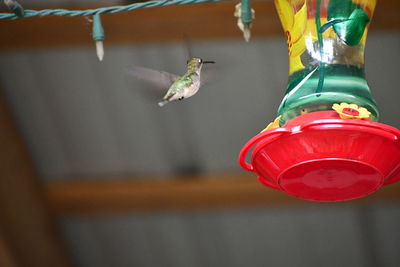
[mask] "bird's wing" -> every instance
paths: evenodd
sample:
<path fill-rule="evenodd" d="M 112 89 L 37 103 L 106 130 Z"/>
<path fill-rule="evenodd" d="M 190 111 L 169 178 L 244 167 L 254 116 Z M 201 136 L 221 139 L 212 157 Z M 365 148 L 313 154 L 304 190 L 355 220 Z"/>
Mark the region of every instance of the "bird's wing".
<path fill-rule="evenodd" d="M 186 55 L 186 60 L 188 60 L 192 58 L 193 58 L 192 49 L 192 45 L 191 40 L 190 40 L 188 35 L 185 33 L 184 32 L 183 37 L 184 44 Z"/>
<path fill-rule="evenodd" d="M 140 81 L 142 81 L 156 88 L 164 91 L 169 89 L 169 88 L 174 81 L 180 77 L 176 75 L 168 72 L 160 71 L 148 68 L 137 66 L 132 66 L 127 72 L 129 75 L 135 78 Z"/>

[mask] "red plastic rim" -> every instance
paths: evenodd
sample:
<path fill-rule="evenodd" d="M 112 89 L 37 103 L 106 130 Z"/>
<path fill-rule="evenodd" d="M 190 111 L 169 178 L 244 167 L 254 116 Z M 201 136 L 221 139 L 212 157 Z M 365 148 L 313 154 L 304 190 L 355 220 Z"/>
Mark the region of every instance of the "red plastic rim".
<path fill-rule="evenodd" d="M 388 184 L 400 180 L 400 131 L 394 127 L 371 121 L 347 119 L 340 119 L 337 113 L 333 111 L 322 111 L 302 115 L 289 122 L 283 127 L 261 133 L 252 138 L 243 148 L 239 156 L 239 163 L 244 169 L 257 173 L 262 184 L 285 192 L 289 194 L 303 199 L 319 201 L 337 201 L 348 200 L 365 196 L 374 192 L 384 184 Z M 254 146 L 250 163 L 245 161 L 246 156 Z"/>

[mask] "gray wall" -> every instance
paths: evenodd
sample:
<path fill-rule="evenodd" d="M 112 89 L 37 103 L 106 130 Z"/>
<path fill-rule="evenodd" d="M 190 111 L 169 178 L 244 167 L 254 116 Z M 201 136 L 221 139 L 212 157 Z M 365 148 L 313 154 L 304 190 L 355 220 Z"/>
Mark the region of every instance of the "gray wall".
<path fill-rule="evenodd" d="M 87 218 L 68 218 L 64 223 L 64 229 L 78 266 L 114 267 L 127 266 L 203 267 L 207 266 L 254 267 L 258 266 L 305 267 L 395 267 L 400 265 L 400 232 L 398 228 L 400 221 L 400 212 L 399 205 L 376 205 L 368 208 L 352 207 L 345 204 L 324 205 L 290 208 L 229 211 L 176 214 L 165 214 Z"/>
<path fill-rule="evenodd" d="M 160 108 L 155 104 L 159 99 L 149 99 L 145 93 L 147 89 L 126 75 L 126 70 L 133 64 L 164 70 L 179 74 L 184 71 L 186 48 L 180 43 L 157 45 L 140 45 L 125 47 L 106 47 L 105 61 L 99 64 L 93 47 L 79 49 L 47 50 L 0 53 L 0 87 L 4 89 L 27 141 L 40 172 L 45 179 L 55 179 L 68 176 L 88 176 L 122 174 L 158 174 L 196 170 L 207 172 L 224 171 L 239 171 L 236 161 L 237 154 L 243 144 L 275 118 L 277 108 L 284 94 L 287 78 L 287 60 L 286 49 L 283 39 L 255 40 L 248 44 L 241 41 L 200 42 L 192 44 L 194 55 L 218 61 L 209 82 L 194 98 Z M 369 84 L 381 110 L 381 121 L 399 128 L 398 84 L 400 52 L 400 33 L 390 34 L 370 34 L 366 50 L 366 70 Z"/>

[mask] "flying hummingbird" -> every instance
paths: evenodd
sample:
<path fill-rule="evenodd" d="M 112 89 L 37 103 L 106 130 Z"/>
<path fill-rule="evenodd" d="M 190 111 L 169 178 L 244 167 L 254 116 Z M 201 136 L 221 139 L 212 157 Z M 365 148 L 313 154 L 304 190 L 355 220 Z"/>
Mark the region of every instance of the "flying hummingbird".
<path fill-rule="evenodd" d="M 162 100 L 157 104 L 161 107 L 170 102 L 177 100 L 181 100 L 192 96 L 197 93 L 201 85 L 200 77 L 203 64 L 214 63 L 216 62 L 212 61 L 205 61 L 200 58 L 196 57 L 191 57 L 187 62 L 187 69 L 184 75 L 180 76 L 170 73 L 137 66 L 134 66 L 130 73 L 138 79 L 146 82 L 156 87 L 158 87 L 167 91 Z"/>

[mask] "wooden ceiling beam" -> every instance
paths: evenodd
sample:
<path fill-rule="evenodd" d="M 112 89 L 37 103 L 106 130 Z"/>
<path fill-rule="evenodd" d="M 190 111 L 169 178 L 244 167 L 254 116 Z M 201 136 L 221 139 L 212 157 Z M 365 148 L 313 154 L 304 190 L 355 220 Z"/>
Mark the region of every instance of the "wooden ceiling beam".
<path fill-rule="evenodd" d="M 242 35 L 236 25 L 236 20 L 233 16 L 234 6 L 238 1 L 222 1 L 224 2 L 171 6 L 143 9 L 115 14 L 107 14 L 101 15 L 106 36 L 105 46 L 116 45 L 125 45 L 141 43 L 181 41 L 184 33 L 194 40 L 225 39 L 242 39 Z M 14 20 L 0 20 L 0 49 L 16 49 L 85 46 L 94 45 L 91 36 L 91 24 L 84 17 L 64 17 L 48 16 Z M 281 35 L 283 39 L 282 29 L 277 16 L 273 1 L 254 1 L 252 5 L 256 11 L 256 18 L 252 32 L 253 37 L 267 37 Z M 371 31 L 400 30 L 400 17 L 398 13 L 400 9 L 400 1 L 396 0 L 379 1 L 371 27 Z M 79 7 L 79 9 L 93 8 L 95 7 Z"/>
<path fill-rule="evenodd" d="M 9 111 L 5 101 L 0 92 L 0 188 L 0 266 L 13 266 L 17 267 L 24 266 L 38 267 L 51 266 L 67 267 L 72 265 L 65 246 L 63 239 L 57 229 L 56 223 L 47 206 L 44 197 L 44 193 L 25 146 Z"/>
<path fill-rule="evenodd" d="M 1 232 L 2 229 L 0 229 L 0 266 L 5 267 L 17 267 L 16 261 L 14 255 L 12 255 L 11 250 L 8 243 L 4 238 L 3 234 Z"/>
<path fill-rule="evenodd" d="M 239 174 L 226 174 L 189 177 L 178 177 L 162 180 L 149 177 L 141 179 L 114 177 L 94 177 L 85 180 L 76 178 L 63 182 L 50 182 L 46 188 L 48 201 L 54 212 L 59 215 L 79 215 L 142 212 L 175 211 L 190 211 L 220 209 L 230 209 L 279 206 L 290 205 L 326 206 L 328 204 L 300 200 L 273 189 L 261 185 L 254 174 L 243 173 Z M 373 203 L 381 201 L 400 201 L 400 183 L 383 188 L 368 197 L 356 200 L 333 204 L 335 205 Z"/>

